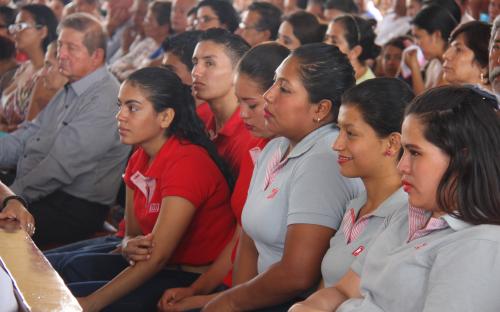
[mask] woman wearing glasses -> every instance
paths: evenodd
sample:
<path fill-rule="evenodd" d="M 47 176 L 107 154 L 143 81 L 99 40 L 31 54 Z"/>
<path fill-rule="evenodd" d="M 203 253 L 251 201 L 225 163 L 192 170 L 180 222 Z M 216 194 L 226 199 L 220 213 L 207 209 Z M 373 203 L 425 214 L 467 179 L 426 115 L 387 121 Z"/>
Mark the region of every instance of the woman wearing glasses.
<path fill-rule="evenodd" d="M 338 47 L 340 51 L 347 55 L 355 71 L 356 85 L 368 79 L 376 78 L 370 67 L 366 63 L 367 60 L 376 58 L 380 52 L 381 48 L 375 44 L 375 35 L 372 22 L 360 17 L 349 15 L 344 15 L 334 19 L 333 21 L 329 23 L 324 42 Z"/>
<path fill-rule="evenodd" d="M 232 33 L 238 28 L 239 21 L 239 17 L 236 11 L 230 3 L 222 0 L 203 0 L 198 5 L 196 11 L 196 17 L 194 21 L 194 25 L 195 29 L 204 31 L 211 28 L 222 28 L 226 29 Z"/>
<path fill-rule="evenodd" d="M 43 5 L 34 4 L 22 7 L 16 18 L 16 23 L 9 26 L 9 32 L 13 35 L 17 49 L 25 53 L 29 59 L 18 68 L 11 83 L 4 89 L 1 96 L 0 117 L 0 130 L 9 132 L 15 130 L 19 124 L 25 120 L 26 111 L 36 82 L 40 76 L 40 71 L 44 64 L 44 57 L 49 43 L 56 39 L 57 20 L 51 9 Z"/>

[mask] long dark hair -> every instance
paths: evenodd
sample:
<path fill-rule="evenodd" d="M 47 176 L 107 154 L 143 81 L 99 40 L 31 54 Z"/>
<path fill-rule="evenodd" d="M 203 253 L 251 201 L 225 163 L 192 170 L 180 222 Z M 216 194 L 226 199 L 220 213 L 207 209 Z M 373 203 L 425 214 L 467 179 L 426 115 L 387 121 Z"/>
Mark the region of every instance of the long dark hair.
<path fill-rule="evenodd" d="M 125 81 L 139 88 L 145 92 L 147 98 L 152 104 L 156 112 L 160 112 L 164 111 L 168 108 L 172 108 L 175 112 L 175 116 L 170 126 L 165 132 L 165 136 L 173 136 L 204 148 L 224 175 L 231 190 L 234 185 L 234 179 L 229 168 L 218 154 L 215 146 L 212 141 L 208 138 L 203 124 L 196 113 L 194 100 L 191 94 L 191 88 L 183 84 L 179 77 L 169 69 L 156 67 L 147 67 L 138 70 L 131 74 Z"/>
<path fill-rule="evenodd" d="M 498 103 L 495 97 L 470 86 L 445 86 L 431 89 L 414 100 L 407 109 L 406 116 L 411 115 L 416 117 L 424 125 L 424 135 L 426 140 L 439 148 L 450 157 L 449 165 L 442 177 L 437 190 L 437 204 L 440 209 L 466 222 L 473 224 L 493 224 L 500 225 L 500 117 L 498 109 Z"/>
<path fill-rule="evenodd" d="M 362 48 L 362 53 L 358 56 L 358 60 L 362 63 L 368 59 L 375 59 L 379 54 L 381 50 L 381 47 L 375 44 L 376 35 L 374 29 L 376 22 L 373 20 L 367 20 L 358 16 L 348 14 L 337 17 L 333 20 L 333 23 L 340 23 L 344 29 L 344 36 L 347 43 L 348 43 L 349 49 L 351 49 L 358 45 Z"/>

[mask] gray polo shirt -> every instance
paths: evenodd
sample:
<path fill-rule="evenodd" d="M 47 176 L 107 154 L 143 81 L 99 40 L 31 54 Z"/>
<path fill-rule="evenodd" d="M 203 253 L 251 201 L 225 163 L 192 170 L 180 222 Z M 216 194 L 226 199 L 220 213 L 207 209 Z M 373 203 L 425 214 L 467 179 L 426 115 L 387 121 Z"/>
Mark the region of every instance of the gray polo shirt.
<path fill-rule="evenodd" d="M 287 157 L 281 163 L 281 168 L 267 186 L 265 181 L 269 181 L 269 163 L 276 159 L 276 155 L 283 155 L 289 146 L 289 141 L 282 137 L 271 140 L 266 146 L 256 162 L 246 202 L 242 214 L 242 224 L 245 231 L 254 241 L 259 254 L 258 259 L 258 273 L 264 272 L 271 265 L 281 260 L 284 247 L 287 226 L 293 224 L 315 224 L 338 230 L 347 203 L 359 194 L 363 187 L 359 179 L 348 179 L 341 176 L 337 160 L 337 155 L 330 147 L 339 132 L 330 125 L 326 125 L 309 134 L 298 143 Z"/>
<path fill-rule="evenodd" d="M 0 166 L 7 167 L 17 166 L 17 176 L 11 188 L 15 193 L 23 195 L 28 201 L 35 201 L 57 190 L 61 190 L 69 194 L 89 201 L 108 205 L 114 202 L 124 168 L 131 148 L 120 143 L 115 116 L 118 110 L 116 103 L 119 85 L 117 81 L 103 66 L 91 73 L 66 87 L 57 93 L 42 112 L 31 122 L 25 122 L 19 130 L 0 138 Z"/>
<path fill-rule="evenodd" d="M 363 253 L 367 253 L 373 240 L 384 228 L 386 219 L 394 214 L 400 209 L 407 210 L 408 202 L 407 194 L 400 188 L 390 196 L 375 210 L 371 214 L 363 231 L 359 234 L 357 238 L 347 243 L 347 239 L 343 229 L 344 224 L 347 220 L 344 218 L 339 230 L 330 241 L 330 247 L 323 259 L 321 269 L 325 287 L 329 287 L 337 283 L 345 274 L 349 269 L 354 260 Z M 347 209 L 353 209 L 356 217 L 366 201 L 366 192 L 363 192 L 360 196 L 353 200 L 347 205 Z"/>
<path fill-rule="evenodd" d="M 472 312 L 500 312 L 500 298 L 498 294 L 500 287 L 500 226 L 488 225 L 473 226 L 447 215 L 442 217 L 449 226 L 408 242 L 408 215 L 401 214 L 388 225 L 387 229 L 378 236 L 367 255 L 363 265 L 359 262 L 354 263 L 352 269 L 361 274 L 361 292 L 365 299 L 349 299 L 336 310 L 341 312 L 364 311 L 447 312 Z"/>

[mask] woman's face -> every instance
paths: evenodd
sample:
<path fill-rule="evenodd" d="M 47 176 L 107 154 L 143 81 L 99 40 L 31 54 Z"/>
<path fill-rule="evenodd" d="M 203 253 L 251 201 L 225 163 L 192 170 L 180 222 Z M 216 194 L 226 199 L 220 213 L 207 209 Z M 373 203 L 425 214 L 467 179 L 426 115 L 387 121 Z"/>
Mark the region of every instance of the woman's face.
<path fill-rule="evenodd" d="M 235 91 L 240 107 L 240 115 L 247 129 L 256 137 L 269 138 L 274 135 L 266 128 L 264 114 L 265 101 L 263 96 L 264 90 L 262 90 L 260 84 L 253 80 L 246 74 L 237 74 L 235 77 Z"/>
<path fill-rule="evenodd" d="M 220 19 L 212 8 L 208 6 L 202 6 L 197 10 L 196 15 L 195 25 L 195 29 L 198 30 L 204 31 L 213 28 L 226 28 L 222 23 L 221 25 Z"/>
<path fill-rule="evenodd" d="M 475 56 L 473 51 L 466 46 L 464 35 L 460 33 L 450 45 L 443 56 L 444 61 L 443 66 L 443 78 L 448 82 L 455 84 L 473 84 L 481 82 L 481 67 L 474 58 Z"/>
<path fill-rule="evenodd" d="M 384 73 L 386 77 L 396 77 L 399 71 L 402 58 L 402 50 L 395 46 L 389 45 L 384 48 L 382 56 L 382 66 Z"/>
<path fill-rule="evenodd" d="M 415 42 L 421 49 L 425 59 L 430 60 L 434 58 L 441 57 L 441 53 L 438 48 L 439 44 L 439 41 L 443 41 L 438 32 L 430 34 L 425 30 L 416 26 L 412 26 L 412 33 L 415 38 Z"/>
<path fill-rule="evenodd" d="M 439 148 L 424 138 L 424 125 L 413 115 L 408 115 L 403 122 L 402 131 L 402 142 L 404 153 L 398 165 L 399 170 L 402 175 L 402 182 L 404 190 L 409 194 L 409 202 L 412 206 L 439 213 L 436 199 L 437 189 L 441 179 L 449 164 L 450 160 L 449 156 Z"/>
<path fill-rule="evenodd" d="M 66 82 L 67 82 L 67 78 L 60 73 L 58 69 L 59 67 L 57 59 L 57 47 L 55 44 L 51 44 L 48 48 L 45 57 L 44 66 L 42 70 L 41 78 L 43 82 L 46 89 L 53 90 L 58 90 L 63 87 Z"/>
<path fill-rule="evenodd" d="M 197 44 L 193 54 L 193 67 L 191 72 L 193 84 L 194 95 L 198 98 L 207 101 L 213 101 L 227 96 L 230 92 L 234 92 L 233 85 L 234 70 L 231 58 L 226 53 L 224 45 L 207 40 L 208 41 L 202 41 Z"/>
<path fill-rule="evenodd" d="M 278 37 L 276 40 L 278 43 L 288 48 L 288 49 L 293 50 L 301 46 L 301 44 L 298 38 L 294 35 L 293 31 L 293 27 L 289 22 L 285 21 L 281 23 L 281 24 L 278 31 Z"/>
<path fill-rule="evenodd" d="M 325 36 L 324 43 L 336 46 L 343 53 L 347 55 L 350 60 L 351 54 L 351 50 L 347 41 L 345 37 L 345 30 L 341 22 L 334 23 L 336 22 L 330 22 L 327 29 Z"/>
<path fill-rule="evenodd" d="M 34 49 L 42 49 L 42 42 L 46 35 L 46 28 L 44 27 L 37 29 L 36 27 L 37 25 L 35 20 L 31 14 L 27 11 L 21 10 L 18 14 L 16 18 L 16 24 L 25 27 L 23 30 L 16 31 L 14 34 L 14 39 L 16 44 L 16 48 L 24 52 L 28 52 Z"/>
<path fill-rule="evenodd" d="M 265 111 L 265 117 L 267 129 L 271 132 L 278 136 L 283 136 L 293 141 L 298 142 L 316 127 L 314 123 L 316 105 L 310 102 L 307 91 L 302 82 L 299 73 L 299 61 L 293 57 L 288 57 L 283 62 L 276 70 L 276 76 L 274 84 L 263 94 L 266 102 Z"/>
<path fill-rule="evenodd" d="M 121 86 L 119 91 L 118 98 L 119 111 L 116 116 L 119 130 L 120 140 L 123 144 L 134 145 L 139 145 L 143 147 L 156 146 L 161 146 L 165 138 L 165 129 L 169 126 L 169 122 L 165 124 L 165 112 L 159 113 L 155 111 L 152 103 L 146 98 L 145 93 L 140 87 L 132 85 L 130 82 L 125 81 Z"/>
<path fill-rule="evenodd" d="M 343 176 L 350 177 L 359 177 L 363 178 L 372 177 L 380 172 L 380 168 L 383 168 L 383 164 L 388 157 L 384 155 L 388 147 L 388 139 L 381 139 L 369 124 L 365 122 L 361 112 L 356 105 L 343 104 L 340 108 L 338 120 L 338 125 L 340 129 L 339 135 L 333 145 L 333 149 L 338 153 L 338 162 L 340 166 L 340 171 Z"/>

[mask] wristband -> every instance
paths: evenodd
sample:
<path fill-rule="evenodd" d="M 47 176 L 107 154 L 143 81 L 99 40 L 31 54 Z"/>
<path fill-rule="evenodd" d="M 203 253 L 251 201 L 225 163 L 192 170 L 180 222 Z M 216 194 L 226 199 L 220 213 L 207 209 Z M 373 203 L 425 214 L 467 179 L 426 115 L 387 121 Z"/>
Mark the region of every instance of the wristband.
<path fill-rule="evenodd" d="M 4 209 L 10 200 L 16 200 L 20 202 L 26 209 L 28 208 L 28 204 L 25 199 L 20 196 L 16 195 L 13 195 L 5 197 L 2 203 L 2 210 Z"/>

